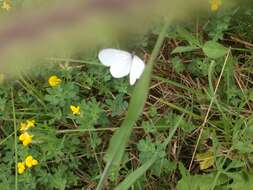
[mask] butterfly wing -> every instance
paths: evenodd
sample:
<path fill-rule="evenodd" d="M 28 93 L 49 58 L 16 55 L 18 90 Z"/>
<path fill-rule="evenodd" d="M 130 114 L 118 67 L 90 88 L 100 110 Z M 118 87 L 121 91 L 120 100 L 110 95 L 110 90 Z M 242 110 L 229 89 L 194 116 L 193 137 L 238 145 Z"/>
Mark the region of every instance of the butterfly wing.
<path fill-rule="evenodd" d="M 120 78 L 125 76 L 129 74 L 132 61 L 132 56 L 130 53 L 121 50 L 108 48 L 109 49 L 104 49 L 99 52 L 98 57 L 102 64 L 106 66 L 110 67 L 110 71 L 111 75 L 115 78 Z"/>
<path fill-rule="evenodd" d="M 145 67 L 145 63 L 137 56 L 135 55 L 133 58 L 130 70 L 130 85 L 136 84 L 135 83 L 138 78 L 139 79 L 143 72 Z"/>

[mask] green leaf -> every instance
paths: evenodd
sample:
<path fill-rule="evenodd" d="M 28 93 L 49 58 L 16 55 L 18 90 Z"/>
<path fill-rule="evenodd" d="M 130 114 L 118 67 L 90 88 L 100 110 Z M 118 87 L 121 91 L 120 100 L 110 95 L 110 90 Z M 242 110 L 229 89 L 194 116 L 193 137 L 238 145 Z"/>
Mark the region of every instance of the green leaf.
<path fill-rule="evenodd" d="M 158 38 L 155 46 L 145 70 L 141 78 L 138 82 L 134 89 L 132 97 L 128 109 L 128 113 L 119 130 L 116 131 L 112 138 L 110 142 L 109 147 L 104 158 L 107 164 L 100 179 L 99 183 L 96 190 L 101 190 L 103 185 L 104 181 L 108 175 L 112 167 L 118 167 L 122 159 L 125 149 L 125 147 L 132 131 L 133 126 L 142 112 L 148 93 L 149 86 L 153 65 L 158 54 L 161 46 L 166 35 L 168 24 L 166 23 L 163 28 Z"/>
<path fill-rule="evenodd" d="M 207 41 L 204 45 L 202 49 L 203 49 L 203 51 L 207 57 L 214 59 L 220 58 L 226 55 L 228 51 L 228 49 L 219 43 L 214 41 Z"/>
<path fill-rule="evenodd" d="M 128 190 L 140 177 L 144 175 L 147 170 L 153 165 L 157 158 L 157 155 L 154 156 L 149 160 L 144 163 L 141 167 L 137 169 L 133 172 L 122 182 L 113 190 Z"/>
<path fill-rule="evenodd" d="M 249 188 L 253 186 L 253 174 L 251 173 L 247 173 L 243 171 L 241 171 L 236 173 L 235 172 L 225 173 L 234 180 L 233 181 L 228 187 L 229 187 L 236 190 L 238 189 L 243 190 L 247 190 L 252 188 Z"/>
<path fill-rule="evenodd" d="M 179 46 L 175 48 L 171 53 L 171 54 L 180 53 L 189 52 L 199 49 L 199 47 L 195 46 Z"/>
<path fill-rule="evenodd" d="M 120 94 L 116 96 L 114 100 L 108 99 L 107 101 L 106 99 L 106 104 L 108 104 L 108 105 L 111 109 L 112 115 L 111 113 L 112 117 L 121 115 L 127 108 L 128 104 L 124 99 L 123 94 Z"/>
<path fill-rule="evenodd" d="M 99 101 L 98 103 L 95 98 L 90 98 L 92 99 L 87 102 L 84 100 L 81 102 L 80 107 L 82 111 L 79 117 L 74 116 L 73 118 L 77 117 L 76 118 L 76 122 L 80 125 L 80 128 L 85 129 L 94 127 L 97 124 L 101 114 L 103 113 L 103 111 L 100 107 Z"/>
<path fill-rule="evenodd" d="M 176 73 L 180 73 L 184 71 L 185 69 L 185 67 L 183 63 L 179 57 L 177 56 L 171 59 L 172 66 Z"/>
<path fill-rule="evenodd" d="M 182 163 L 179 163 L 179 170 L 181 174 L 182 178 L 178 181 L 178 183 L 176 187 L 177 190 L 210 190 L 212 186 L 213 181 L 215 180 L 216 174 L 215 172 L 209 174 L 197 175 L 190 175 L 190 174 L 183 165 Z M 221 175 L 217 181 L 216 186 L 216 187 L 219 186 L 227 181 L 227 177 L 223 175 Z"/>
<path fill-rule="evenodd" d="M 189 32 L 182 27 L 177 27 L 177 32 L 179 36 L 178 37 L 182 39 L 187 41 L 191 46 L 196 46 L 200 47 L 200 43 L 198 39 Z"/>

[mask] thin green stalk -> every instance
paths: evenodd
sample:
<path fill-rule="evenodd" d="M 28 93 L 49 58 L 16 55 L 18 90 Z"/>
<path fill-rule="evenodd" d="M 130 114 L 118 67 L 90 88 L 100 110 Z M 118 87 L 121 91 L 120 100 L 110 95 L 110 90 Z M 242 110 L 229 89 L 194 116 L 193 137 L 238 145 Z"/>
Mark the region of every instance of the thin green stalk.
<path fill-rule="evenodd" d="M 222 173 L 223 172 L 219 170 L 216 175 L 214 180 L 212 184 L 211 190 L 214 190 L 216 185 L 219 178 Z M 227 159 L 226 156 L 223 160 L 222 165 L 221 163 L 221 167 L 223 167 Z"/>
<path fill-rule="evenodd" d="M 30 94 L 35 97 L 40 104 L 44 107 L 46 107 L 46 105 L 43 101 L 43 95 L 38 92 L 35 87 L 27 82 L 26 81 L 21 75 L 20 78 L 19 84 Z"/>
<path fill-rule="evenodd" d="M 13 93 L 13 89 L 11 89 L 12 106 L 13 115 L 13 119 L 14 133 L 14 142 L 15 158 L 15 190 L 18 190 L 18 176 L 17 165 L 18 161 L 17 152 L 17 129 L 16 120 L 15 109 L 14 98 Z"/>
<path fill-rule="evenodd" d="M 16 131 L 15 131 L 9 135 L 4 139 L 0 142 L 0 146 L 1 145 L 5 142 L 11 137 L 14 135 L 15 135 Z"/>
<path fill-rule="evenodd" d="M 70 129 L 58 130 L 57 133 L 81 133 L 92 132 L 107 131 L 115 131 L 119 129 L 120 128 L 93 128 L 89 129 Z M 132 129 L 143 129 L 143 127 L 135 127 Z"/>
<path fill-rule="evenodd" d="M 147 161 L 140 167 L 134 171 L 130 174 L 129 174 L 127 178 L 117 186 L 114 190 L 126 190 L 130 188 L 140 177 L 144 175 L 147 170 L 154 164 L 158 157 L 158 154 L 155 154 L 151 159 Z"/>
<path fill-rule="evenodd" d="M 179 111 L 183 113 L 185 113 L 192 117 L 196 119 L 202 119 L 202 118 L 201 116 L 187 110 L 172 103 L 166 101 L 166 100 L 159 98 L 155 97 L 151 95 L 151 97 L 152 97 L 159 102 L 165 105 L 166 105 L 171 108 Z"/>
<path fill-rule="evenodd" d="M 163 143 L 164 147 L 167 147 L 168 145 L 171 141 L 171 140 L 175 133 L 178 128 L 178 127 L 180 124 L 183 118 L 184 114 L 184 112 L 179 119 L 176 124 L 173 128 L 172 131 L 171 130 L 168 138 L 166 138 L 166 139 Z"/>
<path fill-rule="evenodd" d="M 100 173 L 102 173 L 102 169 L 101 165 L 97 156 L 96 149 L 95 145 L 94 147 L 95 142 L 92 136 L 92 133 L 89 131 L 90 140 L 92 145 L 91 147 L 92 147 L 95 159 L 97 163 Z"/>
<path fill-rule="evenodd" d="M 68 58 L 47 58 L 47 60 L 54 61 L 62 61 L 76 63 L 82 63 L 92 65 L 103 66 L 103 65 L 99 63 L 94 61 L 80 60 Z"/>
<path fill-rule="evenodd" d="M 171 80 L 158 76 L 153 76 L 152 78 L 157 80 L 160 81 L 161 81 L 170 85 L 171 85 L 175 86 L 184 90 L 186 90 L 193 93 L 193 90 L 190 88 L 177 82 Z"/>

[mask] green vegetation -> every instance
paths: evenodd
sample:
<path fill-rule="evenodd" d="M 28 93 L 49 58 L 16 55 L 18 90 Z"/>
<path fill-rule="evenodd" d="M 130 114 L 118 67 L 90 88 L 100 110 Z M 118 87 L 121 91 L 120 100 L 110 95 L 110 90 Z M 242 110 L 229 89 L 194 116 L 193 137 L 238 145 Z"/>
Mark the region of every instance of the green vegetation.
<path fill-rule="evenodd" d="M 104 47 L 99 46 L 88 53 L 80 51 L 70 58 L 46 57 L 42 62 L 17 76 L 10 78 L 3 73 L 0 77 L 0 190 L 66 190 L 70 189 L 85 190 L 97 189 L 116 190 L 166 190 L 170 189 L 185 190 L 253 190 L 253 171 L 252 167 L 253 145 L 253 63 L 253 35 L 253 10 L 251 6 L 223 8 L 227 2 L 219 3 L 212 2 L 210 14 L 192 19 L 191 22 L 171 23 L 162 18 L 160 23 L 154 23 L 145 34 L 138 34 L 130 44 L 123 40 L 116 43 L 115 47 L 133 51 L 146 61 L 146 68 L 142 76 L 134 86 L 129 86 L 128 77 L 116 79 L 111 76 L 108 68 L 99 63 L 97 56 L 99 50 Z M 24 1 L 2 1 L 2 14 L 7 14 Z"/>

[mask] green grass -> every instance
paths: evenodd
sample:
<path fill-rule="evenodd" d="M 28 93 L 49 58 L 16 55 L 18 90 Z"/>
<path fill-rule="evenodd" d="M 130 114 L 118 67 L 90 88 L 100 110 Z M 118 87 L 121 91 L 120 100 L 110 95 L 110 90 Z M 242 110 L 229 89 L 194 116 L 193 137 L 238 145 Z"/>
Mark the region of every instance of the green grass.
<path fill-rule="evenodd" d="M 38 59 L 40 63 L 13 76 L 4 73 L 4 79 L 0 79 L 0 190 L 45 190 L 91 189 L 102 190 L 165 190 L 169 189 L 186 190 L 224 190 L 251 189 L 253 178 L 252 162 L 253 148 L 252 140 L 253 130 L 253 74 L 252 55 L 253 39 L 249 32 L 253 29 L 251 7 L 230 7 L 225 5 L 218 11 L 179 23 L 173 22 L 161 18 L 152 23 L 146 32 L 130 34 L 135 40 L 116 39 L 111 43 L 91 47 L 89 51 L 82 50 L 47 56 Z M 146 62 L 146 68 L 142 76 L 134 86 L 129 86 L 128 77 L 120 79 L 111 78 L 108 68 L 99 63 L 97 53 L 103 46 L 111 48 L 112 44 L 123 49 L 133 51 Z M 35 119 L 35 127 L 28 128 L 28 133 L 33 136 L 32 143 L 25 147 L 19 139 L 21 134 L 20 125 L 30 119 Z M 23 174 L 18 173 L 17 162 L 24 162 L 28 154 L 38 161 L 38 165 L 25 169 Z M 62 80 L 58 85 L 53 87 L 48 84 L 48 78 L 54 74 Z M 80 115 L 74 115 L 70 109 L 71 105 L 80 106 Z M 22 1 L 13 1 L 13 6 L 21 7 Z M 199 160 L 200 155 L 209 155 Z M 3 15 L 9 14 L 2 11 Z"/>

